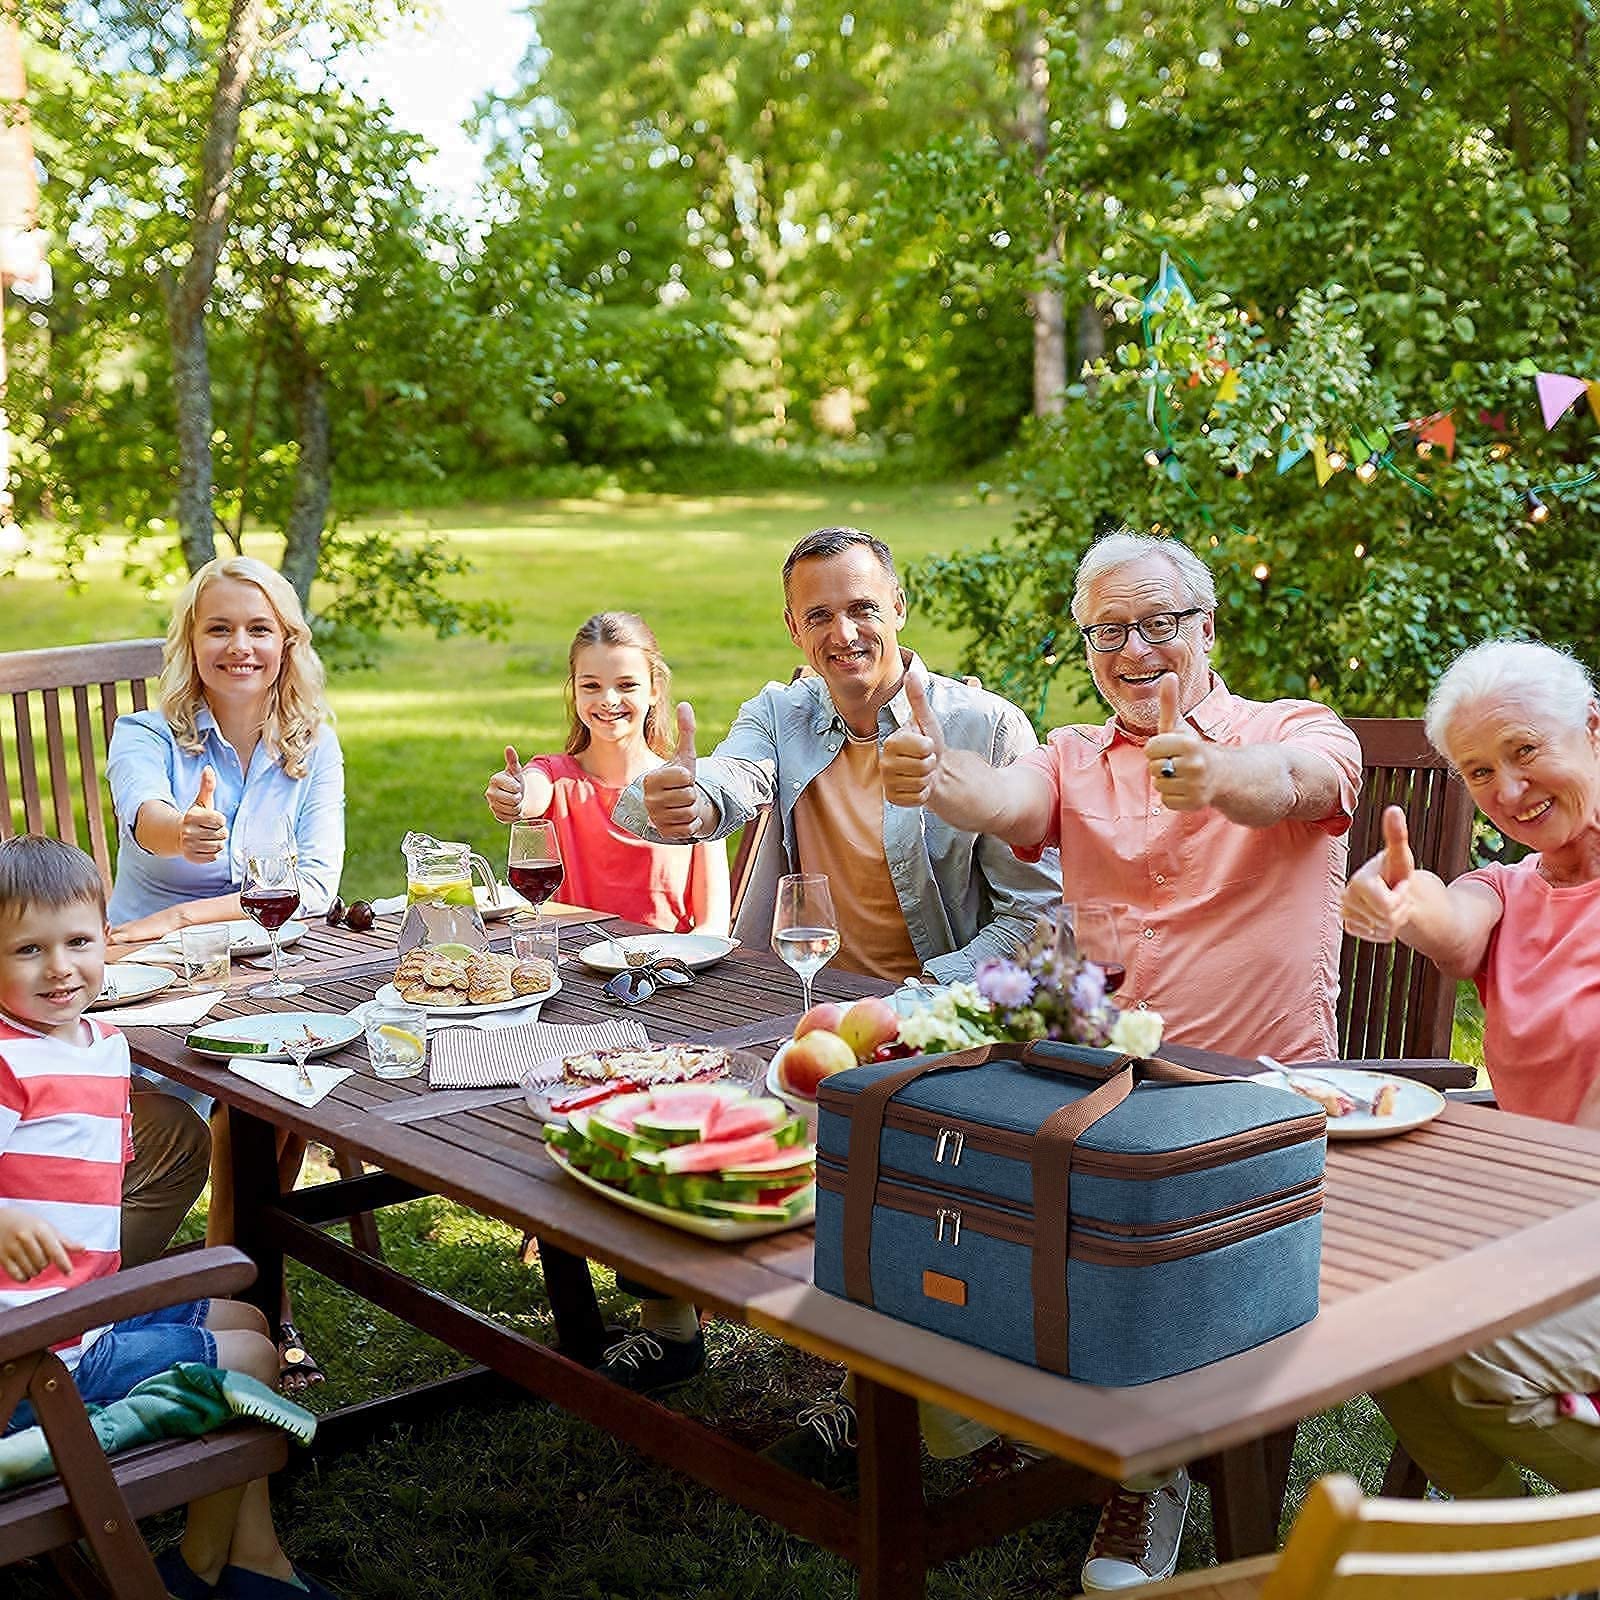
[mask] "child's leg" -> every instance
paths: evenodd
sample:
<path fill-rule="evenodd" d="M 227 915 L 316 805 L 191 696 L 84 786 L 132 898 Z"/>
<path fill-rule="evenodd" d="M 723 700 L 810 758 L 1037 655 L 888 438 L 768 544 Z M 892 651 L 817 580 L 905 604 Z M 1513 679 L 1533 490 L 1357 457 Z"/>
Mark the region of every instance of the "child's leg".
<path fill-rule="evenodd" d="M 288 1581 L 294 1572 L 278 1541 L 272 1522 L 266 1480 L 262 1479 L 191 1502 L 181 1550 L 186 1565 L 207 1583 L 215 1583 L 226 1563 L 243 1566 Z M 277 1351 L 267 1332 L 266 1320 L 257 1309 L 236 1301 L 213 1300 L 206 1324 L 216 1338 L 218 1367 L 246 1373 L 271 1387 L 276 1383 L 278 1368 Z"/>

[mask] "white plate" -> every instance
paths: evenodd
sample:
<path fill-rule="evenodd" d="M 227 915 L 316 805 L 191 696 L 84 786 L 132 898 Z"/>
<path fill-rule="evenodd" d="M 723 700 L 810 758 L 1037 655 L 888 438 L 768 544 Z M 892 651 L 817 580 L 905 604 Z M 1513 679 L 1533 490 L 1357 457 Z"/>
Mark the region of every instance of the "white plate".
<path fill-rule="evenodd" d="M 1445 1098 L 1437 1089 L 1415 1080 L 1356 1069 L 1334 1067 L 1307 1069 L 1305 1077 L 1361 1099 L 1369 1099 L 1383 1084 L 1395 1084 L 1397 1091 L 1393 1113 L 1381 1117 L 1362 1111 L 1328 1119 L 1327 1130 L 1329 1139 L 1366 1139 L 1392 1136 L 1421 1126 L 1438 1116 L 1445 1106 Z M 1284 1087 L 1278 1073 L 1269 1072 L 1256 1075 L 1257 1080 L 1278 1087 Z"/>
<path fill-rule="evenodd" d="M 90 1010 L 123 1005 L 143 1000 L 165 989 L 176 981 L 177 974 L 167 968 L 130 962 L 112 963 L 106 967 L 101 994 L 88 1006 Z"/>
<path fill-rule="evenodd" d="M 702 934 L 675 934 L 662 933 L 630 936 L 597 942 L 579 952 L 579 959 L 593 970 L 614 974 L 628 969 L 626 952 L 648 951 L 657 956 L 670 956 L 681 960 L 693 970 L 708 967 L 738 947 L 738 940 Z"/>
<path fill-rule="evenodd" d="M 450 1006 L 423 1006 L 429 1015 L 436 1018 L 469 1017 L 542 1005 L 562 989 L 562 985 L 558 976 L 550 988 L 535 994 L 514 997 L 510 1000 L 496 1002 Z M 380 1004 L 422 1004 L 405 1000 L 391 982 L 379 988 L 375 998 Z"/>
<path fill-rule="evenodd" d="M 270 950 L 269 935 L 251 919 L 234 919 L 225 924 L 229 931 L 230 955 L 241 959 L 267 955 Z M 182 955 L 178 935 L 173 935 L 140 953 L 147 956 L 181 963 Z M 280 948 L 287 948 L 300 941 L 307 931 L 307 924 L 297 920 L 290 920 L 282 925 L 279 931 Z"/>
<path fill-rule="evenodd" d="M 308 1053 L 312 1059 L 331 1054 L 362 1035 L 362 1025 L 351 1017 L 335 1013 L 298 1011 L 265 1013 L 196 1025 L 195 1031 L 231 1038 L 268 1041 L 275 1047 L 264 1053 L 251 1053 L 247 1055 L 191 1046 L 195 1053 L 210 1059 L 229 1061 L 286 1061 L 292 1059 L 281 1047 L 281 1041 L 288 1033 L 298 1034 L 304 1027 L 323 1040 Z"/>
<path fill-rule="evenodd" d="M 534 908 L 528 901 L 507 884 L 499 884 L 499 904 L 491 902 L 488 889 L 481 884 L 474 886 L 475 904 L 482 919 L 487 922 L 525 913 L 532 913 Z"/>
<path fill-rule="evenodd" d="M 546 1152 L 559 1168 L 582 1185 L 630 1210 L 678 1229 L 715 1241 L 732 1242 L 756 1238 L 812 1224 L 815 1214 L 814 1201 L 811 1208 L 798 1216 L 781 1222 L 742 1222 L 734 1220 L 702 1217 L 652 1203 L 600 1182 L 573 1166 L 559 1150 L 547 1145 Z"/>

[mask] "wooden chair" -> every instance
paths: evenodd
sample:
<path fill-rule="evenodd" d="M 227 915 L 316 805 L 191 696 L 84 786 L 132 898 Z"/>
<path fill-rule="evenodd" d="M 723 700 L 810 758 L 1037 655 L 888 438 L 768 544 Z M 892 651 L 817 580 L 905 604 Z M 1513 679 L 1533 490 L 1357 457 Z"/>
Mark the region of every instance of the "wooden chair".
<path fill-rule="evenodd" d="M 113 727 L 121 712 L 147 709 L 162 665 L 163 640 L 149 638 L 0 654 L 0 691 L 12 699 L 9 727 L 0 722 L 0 840 L 24 833 L 49 834 L 83 849 L 94 858 L 109 893 L 113 878 L 117 823 L 102 776 Z M 366 1213 L 349 1220 L 360 1248 L 381 1258 L 381 1247 L 374 1219 Z M 363 1166 L 344 1151 L 333 1152 L 341 1177 L 360 1177 Z"/>
<path fill-rule="evenodd" d="M 1355 1480 L 1338 1474 L 1315 1481 L 1282 1553 L 1188 1574 L 1138 1590 L 1140 1600 L 1418 1600 L 1547 1600 L 1600 1583 L 1600 1491 L 1509 1500 L 1416 1503 L 1365 1498 Z"/>
<path fill-rule="evenodd" d="M 1382 847 L 1381 818 L 1386 806 L 1399 805 L 1405 810 L 1415 861 L 1449 882 L 1468 868 L 1474 808 L 1462 782 L 1427 742 L 1419 719 L 1350 719 L 1363 751 L 1364 783 L 1349 836 L 1349 860 L 1352 871 Z M 1346 1058 L 1449 1058 L 1457 985 L 1420 954 L 1403 945 L 1383 946 L 1345 936 L 1342 946 L 1337 1020 L 1340 1055 Z"/>
<path fill-rule="evenodd" d="M 107 1458 L 97 1440 L 71 1377 L 51 1348 L 85 1329 L 191 1299 L 232 1296 L 255 1279 L 255 1267 L 240 1251 L 227 1246 L 171 1256 L 7 1312 L 0 1328 L 0 1427 L 26 1398 L 44 1430 L 58 1470 L 55 1477 L 0 1493 L 0 1566 L 49 1553 L 65 1593 L 109 1593 L 119 1600 L 164 1600 L 166 1593 L 135 1521 L 212 1492 L 267 1476 L 285 1465 L 289 1444 L 282 1430 L 259 1423 L 240 1423 L 198 1438 L 161 1441 Z M 86 1539 L 101 1569 L 98 1574 L 70 1546 Z"/>
<path fill-rule="evenodd" d="M 83 849 L 95 860 L 109 891 L 112 879 L 115 824 L 100 780 L 113 726 L 123 710 L 145 710 L 150 703 L 150 681 L 160 676 L 162 640 L 143 639 L 0 654 L 0 692 L 11 697 L 10 727 L 0 726 L 0 838 L 48 832 Z"/>

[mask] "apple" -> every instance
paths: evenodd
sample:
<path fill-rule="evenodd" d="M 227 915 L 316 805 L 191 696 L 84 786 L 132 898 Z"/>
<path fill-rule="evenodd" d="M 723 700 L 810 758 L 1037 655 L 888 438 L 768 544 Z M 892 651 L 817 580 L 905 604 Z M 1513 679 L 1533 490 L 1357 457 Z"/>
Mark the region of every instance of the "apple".
<path fill-rule="evenodd" d="M 838 1035 L 851 1047 L 859 1061 L 866 1061 L 883 1045 L 896 1038 L 899 1031 L 899 1016 L 887 1000 L 881 997 L 867 997 L 855 1001 L 844 1014 L 837 1028 Z"/>
<path fill-rule="evenodd" d="M 814 1029 L 785 1047 L 779 1074 L 783 1087 L 798 1095 L 813 1098 L 822 1079 L 836 1072 L 857 1066 L 854 1050 L 838 1035 L 828 1030 Z"/>
<path fill-rule="evenodd" d="M 846 1010 L 842 1005 L 832 1002 L 822 1002 L 814 1005 L 801 1017 L 794 1030 L 793 1037 L 797 1039 L 815 1030 L 823 1030 L 836 1033 Z"/>

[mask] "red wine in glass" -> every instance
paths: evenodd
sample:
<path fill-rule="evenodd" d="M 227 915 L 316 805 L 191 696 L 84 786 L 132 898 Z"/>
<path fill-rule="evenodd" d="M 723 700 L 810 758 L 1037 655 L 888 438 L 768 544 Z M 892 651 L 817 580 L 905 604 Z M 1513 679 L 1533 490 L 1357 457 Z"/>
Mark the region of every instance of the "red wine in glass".
<path fill-rule="evenodd" d="M 507 875 L 513 889 L 535 907 L 541 907 L 561 886 L 564 880 L 564 864 L 560 861 L 545 861 L 534 863 L 508 863 Z"/>
<path fill-rule="evenodd" d="M 300 905 L 300 895 L 297 888 L 247 888 L 240 895 L 240 902 L 245 910 L 263 929 L 271 931 L 281 927 L 289 920 Z"/>
<path fill-rule="evenodd" d="M 1121 987 L 1125 980 L 1126 972 L 1124 963 L 1101 963 L 1106 992 L 1114 995 Z"/>

